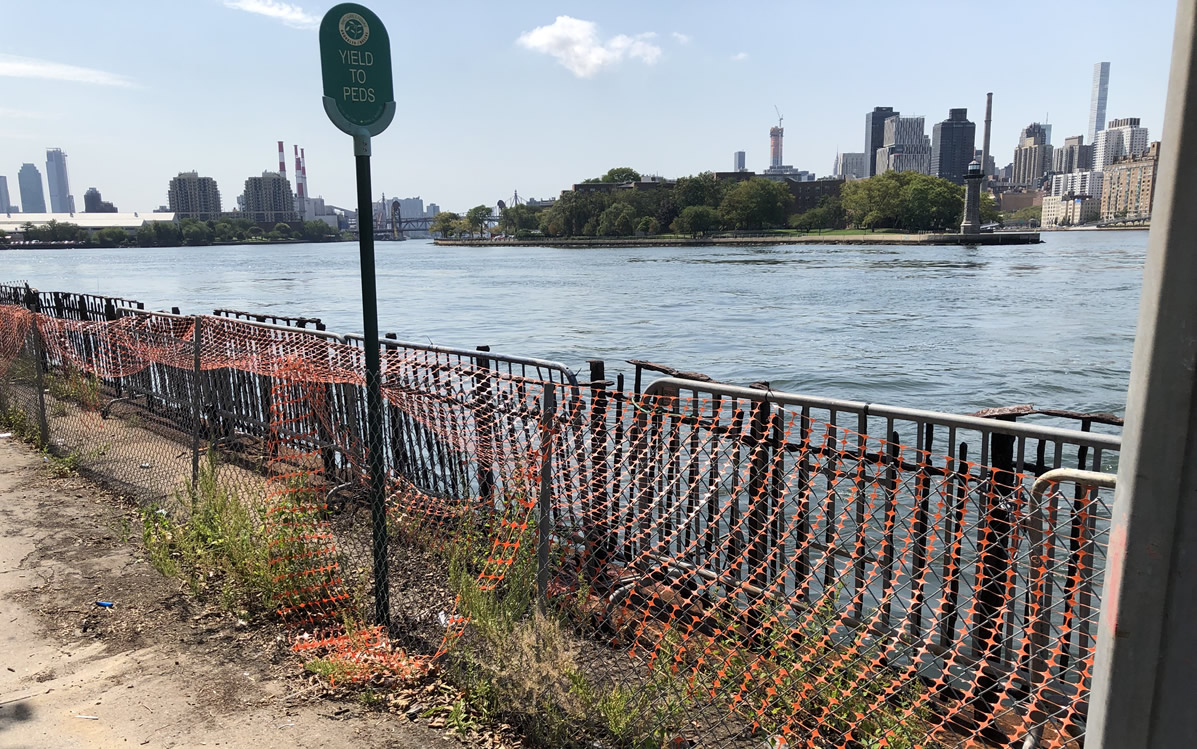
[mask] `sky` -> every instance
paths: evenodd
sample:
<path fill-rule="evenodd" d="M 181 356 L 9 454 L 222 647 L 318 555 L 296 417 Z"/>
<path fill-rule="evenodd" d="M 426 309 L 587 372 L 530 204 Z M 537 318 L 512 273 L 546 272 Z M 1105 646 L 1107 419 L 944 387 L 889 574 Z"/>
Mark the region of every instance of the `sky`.
<path fill-rule="evenodd" d="M 391 38 L 397 113 L 391 126 L 373 140 L 373 197 L 421 197 L 450 211 L 520 197 L 553 197 L 573 183 L 620 165 L 670 177 L 731 168 L 734 150 L 746 150 L 748 168 L 761 171 L 768 162 L 768 129 L 784 114 L 784 162 L 822 175 L 830 174 L 836 151 L 863 151 L 865 113 L 879 105 L 926 117 L 927 132 L 954 107 L 967 107 L 980 143 L 986 91 L 995 93 L 991 152 L 1000 166 L 1010 161 L 1021 127 L 1048 119 L 1055 144 L 1087 130 L 1093 63 L 1111 61 L 1107 118 L 1140 117 L 1153 139 L 1160 139 L 1176 0 L 1043 2 L 1032 5 L 956 0 L 865 1 L 654 0 L 405 2 L 374 0 L 366 3 L 385 22 Z M 309 0 L 0 0 L 0 175 L 7 175 L 12 202 L 20 204 L 15 175 L 23 162 L 33 162 L 45 176 L 45 149 L 58 146 L 67 153 L 71 191 L 80 209 L 86 189 L 95 186 L 122 211 L 152 210 L 165 202 L 169 178 L 192 169 L 217 180 L 226 210 L 234 209 L 246 177 L 277 169 L 277 140 L 286 141 L 290 178 L 292 143 L 306 149 L 309 193 L 339 206 L 356 206 L 352 142 L 329 122 L 322 108 L 317 24 L 332 3 Z"/>

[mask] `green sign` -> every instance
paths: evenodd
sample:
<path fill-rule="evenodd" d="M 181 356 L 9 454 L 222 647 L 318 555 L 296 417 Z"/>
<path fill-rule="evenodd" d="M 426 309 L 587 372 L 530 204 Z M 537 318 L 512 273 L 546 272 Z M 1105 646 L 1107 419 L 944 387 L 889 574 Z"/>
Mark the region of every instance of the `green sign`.
<path fill-rule="evenodd" d="M 393 118 L 395 110 L 389 36 L 380 19 L 371 10 L 354 3 L 343 3 L 335 6 L 326 13 L 320 26 L 319 35 L 325 111 L 335 125 L 345 132 L 354 135 L 377 135 L 387 127 Z"/>

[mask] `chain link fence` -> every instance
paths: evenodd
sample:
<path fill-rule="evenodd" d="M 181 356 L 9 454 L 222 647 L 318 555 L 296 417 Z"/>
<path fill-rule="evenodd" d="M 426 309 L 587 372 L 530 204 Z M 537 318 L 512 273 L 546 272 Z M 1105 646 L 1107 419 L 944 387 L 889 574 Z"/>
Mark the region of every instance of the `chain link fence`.
<path fill-rule="evenodd" d="M 0 412 L 8 428 L 141 502 L 151 537 L 168 540 L 166 563 L 188 568 L 188 535 L 219 538 L 227 549 L 215 593 L 271 610 L 293 629 L 295 646 L 329 679 L 392 683 L 438 670 L 547 745 L 893 747 L 1082 745 L 1108 530 L 1109 488 L 1077 484 L 1072 492 L 1032 490 L 1037 478 L 1066 467 L 1102 473 L 1115 465 L 1118 436 L 812 397 L 668 377 L 630 391 L 595 367 L 588 383 L 553 361 L 383 339 L 381 451 L 386 480 L 385 545 L 370 504 L 364 341 L 318 329 L 244 319 L 249 313 L 209 316 L 148 312 L 134 302 L 0 287 Z"/>

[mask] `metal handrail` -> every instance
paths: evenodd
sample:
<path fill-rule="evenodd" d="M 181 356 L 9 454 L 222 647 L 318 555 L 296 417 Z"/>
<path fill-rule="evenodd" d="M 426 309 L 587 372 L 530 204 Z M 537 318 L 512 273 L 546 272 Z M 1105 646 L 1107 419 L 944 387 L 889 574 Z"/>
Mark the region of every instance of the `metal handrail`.
<path fill-rule="evenodd" d="M 484 358 L 493 361 L 498 361 L 561 372 L 571 386 L 578 386 L 577 375 L 568 367 L 562 363 L 550 360 L 529 357 L 510 355 L 495 352 L 445 346 L 427 343 L 419 343 L 388 338 L 378 338 L 379 345 L 394 348 L 404 348 L 464 357 L 476 360 Z M 344 338 L 348 341 L 365 342 L 365 337 L 359 334 L 347 334 Z"/>
<path fill-rule="evenodd" d="M 868 417 L 880 417 L 911 421 L 931 422 L 949 427 L 1021 437 L 1052 439 L 1094 448 L 1119 449 L 1121 444 L 1120 436 L 997 420 L 925 410 L 883 405 L 865 402 L 790 393 L 782 391 L 758 389 L 672 377 L 666 377 L 651 382 L 644 392 L 644 396 L 671 396 L 682 390 L 725 396 L 775 404 L 781 406 L 806 406 L 856 414 Z"/>
<path fill-rule="evenodd" d="M 332 332 L 261 322 L 237 319 L 211 315 L 190 315 L 151 311 L 121 306 L 116 308 L 118 315 L 133 314 L 171 319 L 190 320 L 199 317 L 209 317 L 226 322 L 235 322 L 239 324 L 285 333 L 291 335 L 308 335 L 337 341 L 346 344 L 346 336 Z"/>
<path fill-rule="evenodd" d="M 1081 486 L 1107 488 L 1115 488 L 1117 476 L 1112 474 L 1065 468 L 1060 468 L 1043 473 L 1033 482 L 1027 516 L 1027 538 L 1034 555 L 1029 564 L 1031 576 L 1027 590 L 1038 599 L 1040 613 L 1050 606 L 1051 582 L 1045 580 L 1045 569 L 1042 551 L 1043 543 L 1043 496 L 1049 486 L 1067 481 Z M 1030 622 L 1031 653 L 1028 668 L 1029 692 L 1041 700 L 1042 685 L 1047 671 L 1050 645 L 1047 620 L 1041 613 Z M 1047 716 L 1035 715 L 1033 721 L 1034 725 L 1023 738 L 1022 749 L 1039 749 Z M 1028 714 L 1042 710 L 1037 702 L 1032 702 L 1028 710 Z"/>

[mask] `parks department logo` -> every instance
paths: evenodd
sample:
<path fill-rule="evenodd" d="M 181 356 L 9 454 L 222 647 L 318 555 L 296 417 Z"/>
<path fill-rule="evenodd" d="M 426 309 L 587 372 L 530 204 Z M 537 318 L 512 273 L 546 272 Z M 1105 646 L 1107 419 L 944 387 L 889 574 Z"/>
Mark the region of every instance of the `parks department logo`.
<path fill-rule="evenodd" d="M 343 15 L 340 20 L 338 26 L 341 37 L 350 45 L 359 46 L 363 45 L 369 38 L 369 26 L 363 17 L 356 13 L 351 12 Z"/>

